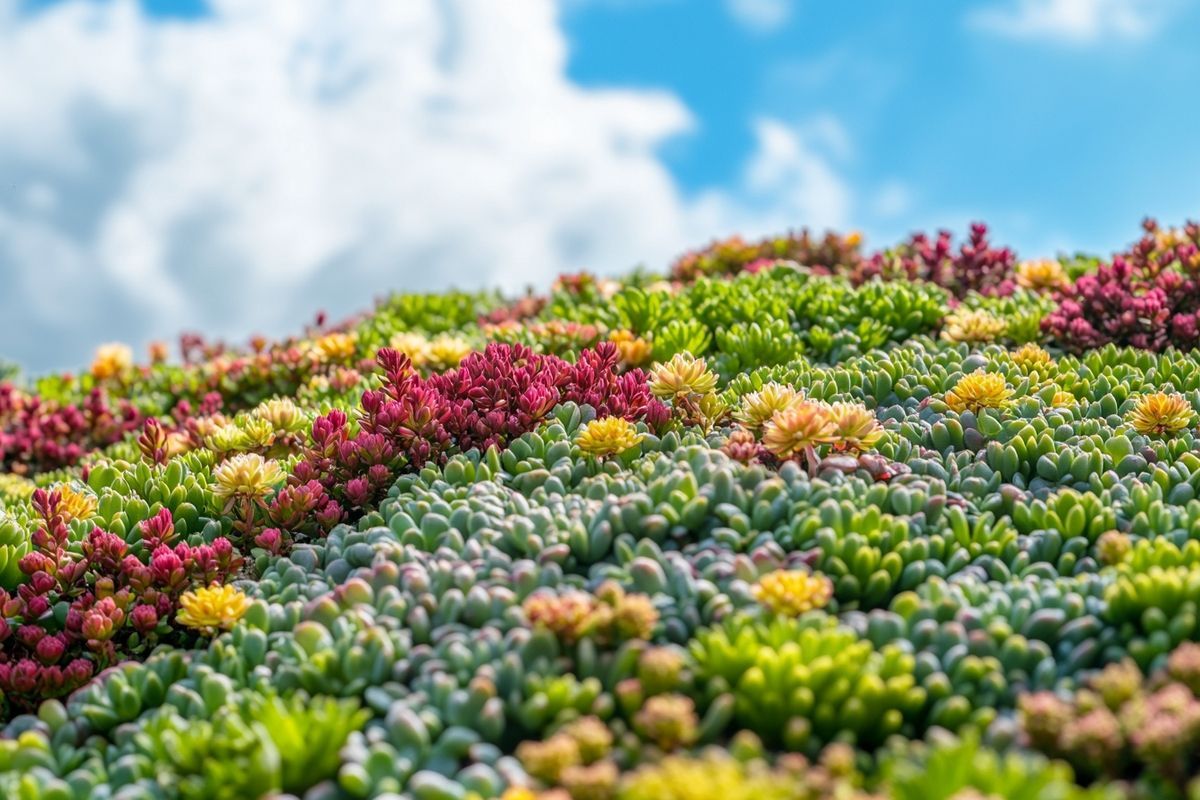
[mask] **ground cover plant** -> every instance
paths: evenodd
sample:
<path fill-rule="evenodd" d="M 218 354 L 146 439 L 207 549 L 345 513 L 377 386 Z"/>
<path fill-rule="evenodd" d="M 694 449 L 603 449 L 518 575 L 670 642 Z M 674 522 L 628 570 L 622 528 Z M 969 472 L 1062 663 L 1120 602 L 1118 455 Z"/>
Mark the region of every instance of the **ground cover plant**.
<path fill-rule="evenodd" d="M 317 320 L 291 338 L 232 347 L 186 334 L 176 354 L 157 343 L 143 359 L 121 345 L 103 345 L 79 374 L 0 378 L 0 796 L 30 800 L 274 797 L 550 800 L 1200 798 L 1200 352 L 1200 225 L 1167 228 L 1150 221 L 1124 253 L 1024 260 L 975 224 L 961 240 L 944 231 L 873 251 L 855 234 L 795 232 L 758 241 L 728 238 L 624 279 L 564 274 L 545 295 L 397 294 L 349 321 Z"/>

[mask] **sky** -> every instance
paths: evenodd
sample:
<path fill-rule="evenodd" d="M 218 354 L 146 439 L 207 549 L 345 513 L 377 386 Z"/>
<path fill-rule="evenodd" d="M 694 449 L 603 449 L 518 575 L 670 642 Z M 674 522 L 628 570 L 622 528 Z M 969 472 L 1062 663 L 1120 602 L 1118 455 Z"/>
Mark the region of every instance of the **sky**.
<path fill-rule="evenodd" d="M 885 245 L 916 229 L 964 229 L 971 219 L 987 220 L 998 238 L 1029 258 L 1067 250 L 1110 251 L 1132 240 L 1147 213 L 1174 224 L 1197 214 L 1200 189 L 1196 80 L 1200 75 L 1200 4 L 1179 0 L 993 0 L 928 2 L 773 0 L 0 0 L 0 354 L 34 374 L 83 367 L 99 343 L 122 340 L 139 347 L 192 329 L 232 341 L 297 331 L 321 309 L 336 317 L 360 310 L 391 290 L 547 286 L 562 271 L 618 273 L 639 264 L 661 269 L 681 250 L 735 232 L 758 236 L 802 226 L 862 230 L 869 245 Z"/>

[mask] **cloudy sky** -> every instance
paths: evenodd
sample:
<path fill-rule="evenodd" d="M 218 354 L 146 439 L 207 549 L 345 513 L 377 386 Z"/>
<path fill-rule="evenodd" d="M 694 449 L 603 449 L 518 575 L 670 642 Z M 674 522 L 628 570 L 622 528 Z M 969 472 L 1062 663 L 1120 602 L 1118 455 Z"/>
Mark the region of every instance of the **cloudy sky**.
<path fill-rule="evenodd" d="M 1195 87 L 1200 70 L 1200 7 L 1185 0 L 981 0 L 972 3 L 818 2 L 814 0 L 319 0 L 0 0 L 0 353 L 36 373 L 84 365 L 97 343 L 117 339 L 139 345 L 193 328 L 231 339 L 296 330 L 319 309 L 348 314 L 390 289 L 546 285 L 563 270 L 620 271 L 641 262 L 659 268 L 679 249 L 734 231 L 758 234 L 806 224 L 861 229 L 873 243 L 893 240 L 911 228 L 955 227 L 981 217 L 1025 254 L 1051 254 L 1060 248 L 1107 250 L 1131 239 L 1144 213 L 1175 222 L 1199 210 L 1200 174 Z"/>

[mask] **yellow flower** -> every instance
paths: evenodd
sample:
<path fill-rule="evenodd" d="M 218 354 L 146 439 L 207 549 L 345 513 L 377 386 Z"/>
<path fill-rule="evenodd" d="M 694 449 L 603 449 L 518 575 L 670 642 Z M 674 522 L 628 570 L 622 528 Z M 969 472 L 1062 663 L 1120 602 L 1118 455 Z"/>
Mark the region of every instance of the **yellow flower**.
<path fill-rule="evenodd" d="M 0 503 L 6 500 L 23 500 L 31 496 L 37 490 L 37 484 L 22 476 L 10 473 L 2 473 L 0 477 Z"/>
<path fill-rule="evenodd" d="M 556 734 L 543 741 L 526 741 L 519 744 L 515 753 L 517 759 L 528 774 L 546 783 L 553 784 L 558 782 L 564 770 L 581 762 L 578 746 L 572 738 L 562 734 Z"/>
<path fill-rule="evenodd" d="M 575 442 L 584 452 L 597 457 L 603 457 L 621 453 L 635 446 L 644 438 L 644 434 L 638 433 L 632 423 L 620 417 L 608 416 L 585 424 L 576 435 Z"/>
<path fill-rule="evenodd" d="M 506 790 L 504 794 L 501 796 L 501 800 L 537 800 L 537 794 L 531 789 L 524 787 L 512 786 Z"/>
<path fill-rule="evenodd" d="M 863 240 L 863 234 L 858 231 L 852 231 L 842 239 L 847 247 L 857 247 Z"/>
<path fill-rule="evenodd" d="M 630 368 L 638 367 L 649 361 L 652 351 L 652 344 L 647 340 L 637 336 L 629 330 L 617 330 L 610 334 L 609 339 L 617 348 L 623 364 Z"/>
<path fill-rule="evenodd" d="M 959 413 L 966 411 L 976 413 L 986 408 L 1001 408 L 1007 403 L 1012 394 L 1003 377 L 999 374 L 977 371 L 961 378 L 952 390 L 945 395 L 945 402 L 950 408 Z"/>
<path fill-rule="evenodd" d="M 161 364 L 167 361 L 169 354 L 169 347 L 165 342 L 159 341 L 152 341 L 148 346 L 148 350 L 151 362 L 154 364 Z"/>
<path fill-rule="evenodd" d="M 743 395 L 738 409 L 733 415 L 736 420 L 752 431 L 760 430 L 775 414 L 804 399 L 803 394 L 792 387 L 773 382 L 769 382 L 763 385 L 761 390 Z"/>
<path fill-rule="evenodd" d="M 1182 230 L 1173 226 L 1172 228 L 1159 228 L 1154 235 L 1156 246 L 1161 249 L 1167 249 L 1175 247 L 1180 244 L 1187 242 L 1187 238 Z"/>
<path fill-rule="evenodd" d="M 619 797 L 623 800 L 778 800 L 782 798 L 804 798 L 820 796 L 835 796 L 833 792 L 819 794 L 804 771 L 769 765 L 760 760 L 747 762 L 738 760 L 723 752 L 708 751 L 701 756 L 670 756 L 659 761 L 642 765 L 624 778 L 621 784 Z"/>
<path fill-rule="evenodd" d="M 327 334 L 313 342 L 311 352 L 318 361 L 323 362 L 335 361 L 342 362 L 349 361 L 354 356 L 357 339 L 356 334 L 335 332 Z"/>
<path fill-rule="evenodd" d="M 695 395 L 705 395 L 715 390 L 718 378 L 709 370 L 705 361 L 694 357 L 688 352 L 677 353 L 669 362 L 655 364 L 652 368 L 650 378 L 650 389 L 655 396 L 664 399 L 675 399 Z"/>
<path fill-rule="evenodd" d="M 277 397 L 263 402 L 256 407 L 253 413 L 255 417 L 268 423 L 273 431 L 293 433 L 306 429 L 308 425 L 308 419 L 303 412 L 289 397 Z"/>
<path fill-rule="evenodd" d="M 413 366 L 418 367 L 426 366 L 430 359 L 430 342 L 424 335 L 415 332 L 401 331 L 392 336 L 389 342 L 391 348 L 408 357 Z"/>
<path fill-rule="evenodd" d="M 611 751 L 614 737 L 611 730 L 597 716 L 585 716 L 577 718 L 560 728 L 559 732 L 571 737 L 577 744 L 582 758 L 585 763 L 592 763 L 608 756 Z"/>
<path fill-rule="evenodd" d="M 833 424 L 832 438 L 835 450 L 860 453 L 872 448 L 883 435 L 883 430 L 873 413 L 860 403 L 844 402 L 837 402 L 828 406 L 827 415 Z"/>
<path fill-rule="evenodd" d="M 212 435 L 230 422 L 224 415 L 218 413 L 208 416 L 200 417 L 194 420 L 193 427 L 196 434 L 202 441 Z"/>
<path fill-rule="evenodd" d="M 58 507 L 58 511 L 67 522 L 75 520 L 88 520 L 95 515 L 98 502 L 96 496 L 87 492 L 76 490 L 71 484 L 63 484 L 58 487 L 60 495 L 60 501 Z"/>
<path fill-rule="evenodd" d="M 985 311 L 960 308 L 946 317 L 941 336 L 948 341 L 958 343 L 985 343 L 994 341 L 1003 335 L 1007 327 L 1006 322 Z"/>
<path fill-rule="evenodd" d="M 226 423 L 205 437 L 205 446 L 217 453 L 224 453 L 257 450 L 263 450 L 270 447 L 275 439 L 275 431 L 270 421 L 260 418 L 249 418 L 237 423 Z"/>
<path fill-rule="evenodd" d="M 1168 436 L 1180 432 L 1191 425 L 1194 414 L 1191 405 L 1179 394 L 1158 392 L 1142 396 L 1128 415 L 1128 419 L 1133 428 L 1139 433 L 1146 435 Z"/>
<path fill-rule="evenodd" d="M 239 450 L 242 439 L 242 433 L 240 429 L 235 423 L 229 422 L 208 433 L 204 438 L 204 445 L 218 454 Z"/>
<path fill-rule="evenodd" d="M 782 459 L 786 459 L 822 444 L 827 444 L 833 441 L 834 425 L 825 406 L 813 402 L 799 401 L 774 414 L 764 427 L 763 444 L 770 452 Z"/>
<path fill-rule="evenodd" d="M 1011 354 L 1011 358 L 1014 364 L 1023 369 L 1027 370 L 1047 368 L 1054 364 L 1053 359 L 1049 353 L 1035 343 L 1030 342 L 1024 345 Z"/>
<path fill-rule="evenodd" d="M 457 367 L 464 358 L 471 353 L 473 348 L 470 342 L 463 338 L 447 334 L 443 334 L 436 337 L 429 342 L 428 351 L 429 360 L 437 369 L 446 369 Z"/>
<path fill-rule="evenodd" d="M 235 497 L 252 498 L 263 498 L 282 480 L 283 475 L 276 461 L 265 459 L 257 453 L 241 453 L 230 458 L 216 467 L 212 473 L 216 484 L 212 491 L 217 498 L 231 499 Z"/>
<path fill-rule="evenodd" d="M 214 586 L 186 591 L 180 598 L 181 609 L 177 616 L 177 621 L 186 627 L 211 632 L 217 629 L 229 630 L 248 610 L 250 601 L 245 594 L 231 585 Z"/>
<path fill-rule="evenodd" d="M 1021 262 L 1016 269 L 1017 283 L 1024 288 L 1038 290 L 1044 290 L 1060 288 L 1068 282 L 1065 270 L 1061 263 L 1052 259 L 1043 259 Z"/>
<path fill-rule="evenodd" d="M 1060 390 L 1054 393 L 1050 405 L 1056 408 L 1067 408 L 1075 405 L 1076 399 L 1072 393 Z"/>
<path fill-rule="evenodd" d="M 1108 530 L 1097 539 L 1095 547 L 1098 558 L 1103 565 L 1115 565 L 1125 561 L 1132 549 L 1132 543 L 1128 535 L 1116 530 Z"/>
<path fill-rule="evenodd" d="M 108 343 L 100 346 L 97 350 L 91 366 L 91 375 L 98 380 L 106 380 L 120 376 L 133 367 L 132 350 L 126 345 L 119 343 Z"/>
<path fill-rule="evenodd" d="M 823 575 L 810 573 L 802 570 L 776 570 L 761 577 L 752 589 L 755 599 L 772 613 L 789 616 L 798 616 L 809 611 L 825 607 L 833 596 L 833 585 L 830 579 Z"/>

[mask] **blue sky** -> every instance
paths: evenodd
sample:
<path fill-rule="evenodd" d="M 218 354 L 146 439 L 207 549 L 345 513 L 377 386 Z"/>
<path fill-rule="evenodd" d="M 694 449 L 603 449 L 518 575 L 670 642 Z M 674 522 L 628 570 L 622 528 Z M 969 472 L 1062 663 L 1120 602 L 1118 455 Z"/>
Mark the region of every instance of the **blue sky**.
<path fill-rule="evenodd" d="M 1179 0 L 981 0 L 972 3 L 816 2 L 812 0 L 355 0 L 0 0 L 0 276 L 0 353 L 36 372 L 79 367 L 103 341 L 123 340 L 139 346 L 195 328 L 231 340 L 295 331 L 318 310 L 350 314 L 389 290 L 545 286 L 561 271 L 585 268 L 613 274 L 639 263 L 662 268 L 679 249 L 738 231 L 754 236 L 805 224 L 863 230 L 870 245 L 891 242 L 913 229 L 952 228 L 983 218 L 1024 256 L 1050 255 L 1060 249 L 1110 250 L 1132 240 L 1145 213 L 1176 223 L 1196 211 L 1200 190 L 1194 87 L 1200 72 L 1200 5 Z"/>
<path fill-rule="evenodd" d="M 777 20 L 756 26 L 739 22 L 732 3 L 652 0 L 645 2 L 580 2 L 564 18 L 573 48 L 570 73 L 583 83 L 663 86 L 676 93 L 700 119 L 698 132 L 666 149 L 666 160 L 686 187 L 729 181 L 754 141 L 748 121 L 758 115 L 800 120 L 819 109 L 840 121 L 852 143 L 849 178 L 867 184 L 894 181 L 909 195 L 909 212 L 898 215 L 911 224 L 938 225 L 970 214 L 992 221 L 1007 238 L 1027 248 L 1073 247 L 1107 250 L 1128 241 L 1140 217 L 1150 213 L 1170 219 L 1196 212 L 1200 201 L 1200 149 L 1194 146 L 1200 114 L 1188 98 L 1200 77 L 1200 4 L 1094 3 L 1098 14 L 1112 18 L 1125 6 L 1145 15 L 1149 31 L 1095 31 L 1067 24 L 1039 33 L 1002 33 L 965 13 L 968 3 L 926 3 L 918 14 L 912 4 L 873 0 L 851 3 L 762 3 L 781 8 Z"/>

